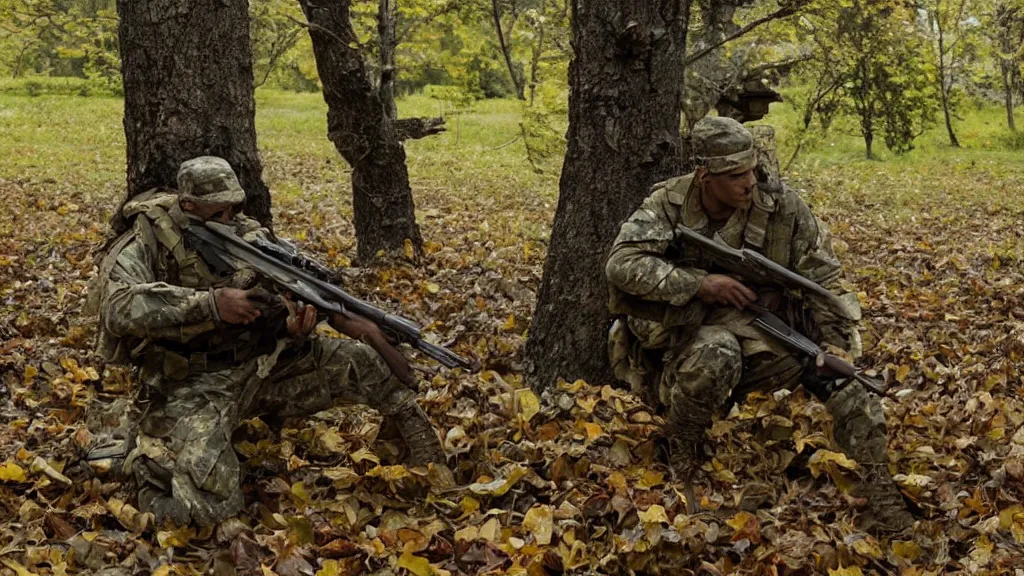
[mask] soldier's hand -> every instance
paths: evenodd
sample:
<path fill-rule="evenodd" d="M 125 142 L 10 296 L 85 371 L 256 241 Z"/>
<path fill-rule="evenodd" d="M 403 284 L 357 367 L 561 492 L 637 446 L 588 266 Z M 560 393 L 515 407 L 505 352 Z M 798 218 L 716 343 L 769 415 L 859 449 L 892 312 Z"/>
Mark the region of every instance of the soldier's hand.
<path fill-rule="evenodd" d="M 730 276 L 718 274 L 709 274 L 702 279 L 697 295 L 705 303 L 731 305 L 741 310 L 757 300 L 757 294 L 740 282 Z"/>
<path fill-rule="evenodd" d="M 330 315 L 329 323 L 333 328 L 355 340 L 365 341 L 376 339 L 385 340 L 383 333 L 377 325 L 371 321 L 363 317 L 356 314 L 342 314 L 334 313 Z"/>
<path fill-rule="evenodd" d="M 317 312 L 315 308 L 301 303 L 297 304 L 289 298 L 285 296 L 280 296 L 288 310 L 289 314 L 286 320 L 286 326 L 289 333 L 294 338 L 298 340 L 302 340 L 309 336 L 317 325 Z"/>
<path fill-rule="evenodd" d="M 250 291 L 233 288 L 218 288 L 214 294 L 218 313 L 222 321 L 229 324 L 247 324 L 257 319 L 260 315 L 259 305 L 248 298 Z"/>

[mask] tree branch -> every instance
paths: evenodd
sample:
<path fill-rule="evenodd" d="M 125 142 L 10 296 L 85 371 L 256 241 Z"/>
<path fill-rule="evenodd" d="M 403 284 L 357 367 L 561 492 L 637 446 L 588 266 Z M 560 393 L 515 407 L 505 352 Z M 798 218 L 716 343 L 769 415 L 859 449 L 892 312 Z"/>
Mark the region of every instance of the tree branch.
<path fill-rule="evenodd" d="M 786 4 L 774 12 L 751 22 L 745 25 L 720 41 L 704 48 L 693 54 L 686 57 L 684 61 L 684 66 L 688 66 L 699 60 L 718 48 L 731 41 L 743 36 L 764 24 L 772 21 L 790 16 L 798 12 L 803 6 L 804 0 L 800 0 L 791 4 Z"/>
<path fill-rule="evenodd" d="M 401 141 L 420 139 L 446 131 L 444 118 L 437 117 L 435 118 L 409 118 L 396 120 L 394 123 L 398 138 Z"/>

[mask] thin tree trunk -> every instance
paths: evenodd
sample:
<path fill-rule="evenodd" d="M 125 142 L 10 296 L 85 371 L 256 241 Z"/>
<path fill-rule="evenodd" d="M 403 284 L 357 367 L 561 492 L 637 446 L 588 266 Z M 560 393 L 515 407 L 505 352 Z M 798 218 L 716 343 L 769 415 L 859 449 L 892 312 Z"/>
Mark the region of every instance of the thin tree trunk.
<path fill-rule="evenodd" d="M 574 56 L 570 66 L 570 104 L 567 152 L 560 182 L 560 194 L 536 309 L 525 350 L 528 379 L 536 389 L 551 386 L 560 377 L 601 383 L 613 381 L 607 356 L 607 332 L 612 319 L 607 308 L 609 294 L 604 269 L 607 253 L 622 221 L 639 205 L 653 183 L 682 172 L 683 164 L 680 139 L 681 97 L 688 3 L 677 0 L 623 0 L 619 2 L 572 0 L 572 28 Z"/>
<path fill-rule="evenodd" d="M 937 14 L 935 20 L 937 25 L 938 39 L 939 71 L 940 92 L 945 122 L 951 146 L 955 148 L 960 148 L 960 144 L 957 138 L 952 125 L 950 109 L 950 101 L 951 81 L 948 77 L 945 50 L 946 52 L 944 33 L 941 17 Z"/>
<path fill-rule="evenodd" d="M 352 168 L 354 222 L 358 244 L 357 257 L 364 262 L 374 259 L 379 251 L 401 250 L 406 240 L 410 240 L 416 252 L 421 251 L 422 239 L 415 218 L 413 198 L 409 182 L 404 149 L 379 91 L 375 88 L 360 51 L 350 18 L 351 0 L 326 0 L 314 3 L 310 0 L 298 0 L 309 23 L 309 31 L 318 73 L 323 85 L 323 95 L 328 107 L 327 121 L 328 137 Z"/>
<path fill-rule="evenodd" d="M 533 106 L 535 99 L 538 82 L 538 71 L 540 60 L 543 54 L 545 38 L 545 33 L 546 27 L 543 19 L 546 12 L 547 6 L 546 0 L 541 0 L 539 11 L 540 17 L 538 24 L 537 35 L 534 44 L 532 52 L 529 88 L 529 105 Z"/>
<path fill-rule="evenodd" d="M 224 158 L 232 165 L 246 193 L 245 212 L 268 226 L 271 220 L 269 192 L 261 177 L 262 167 L 258 153 L 254 120 L 253 72 L 249 28 L 248 3 L 244 0 L 196 0 L 184 3 L 169 3 L 156 0 L 118 0 L 119 36 L 125 104 L 124 120 L 127 148 L 127 189 L 129 197 L 154 187 L 176 188 L 176 175 L 182 161 L 201 155 L 216 155 Z"/>
<path fill-rule="evenodd" d="M 516 71 L 512 58 L 511 49 L 506 40 L 501 21 L 501 15 L 498 0 L 491 0 L 492 6 L 492 11 L 496 32 L 499 42 L 500 48 L 503 54 L 518 100 L 525 100 L 524 86 L 524 82 L 520 75 Z"/>
<path fill-rule="evenodd" d="M 378 17 L 379 55 L 381 68 L 380 89 L 381 98 L 388 116 L 392 120 L 397 119 L 397 107 L 395 101 L 395 91 L 394 87 L 396 74 L 395 58 L 396 40 L 396 0 L 379 0 Z"/>
<path fill-rule="evenodd" d="M 1007 124 L 1010 131 L 1016 132 L 1014 109 L 1013 84 L 1012 80 L 1011 66 L 1015 64 L 1011 61 L 1002 60 L 1001 67 L 1004 90 L 1004 101 L 1007 118 Z"/>

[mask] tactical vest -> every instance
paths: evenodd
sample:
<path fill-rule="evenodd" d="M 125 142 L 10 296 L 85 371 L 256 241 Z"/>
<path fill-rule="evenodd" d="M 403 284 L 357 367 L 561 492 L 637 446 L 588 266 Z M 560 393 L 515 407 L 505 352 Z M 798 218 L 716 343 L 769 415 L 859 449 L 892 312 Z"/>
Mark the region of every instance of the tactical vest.
<path fill-rule="evenodd" d="M 97 311 L 118 257 L 123 249 L 136 239 L 142 243 L 151 256 L 156 281 L 201 290 L 224 286 L 234 286 L 241 275 L 219 277 L 213 273 L 198 253 L 189 247 L 181 230 L 189 224 L 189 218 L 180 208 L 177 193 L 156 189 L 138 195 L 123 205 L 122 214 L 133 226 L 112 244 L 101 262 L 95 284 L 90 287 L 90 299 L 96 298 L 86 307 Z M 268 347 L 267 343 L 260 343 L 261 332 L 257 326 L 225 327 L 192 340 L 186 345 L 176 343 L 154 342 L 132 337 L 119 338 L 109 332 L 100 318 L 98 351 L 107 362 L 142 365 L 144 369 L 175 379 L 181 379 L 194 372 L 220 369 L 246 359 Z"/>

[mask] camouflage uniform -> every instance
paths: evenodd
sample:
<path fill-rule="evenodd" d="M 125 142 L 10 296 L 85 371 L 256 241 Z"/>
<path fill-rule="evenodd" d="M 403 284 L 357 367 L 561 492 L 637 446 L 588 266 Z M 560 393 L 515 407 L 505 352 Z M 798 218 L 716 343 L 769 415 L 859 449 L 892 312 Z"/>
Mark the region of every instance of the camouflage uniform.
<path fill-rule="evenodd" d="M 182 237 L 181 228 L 190 218 L 180 207 L 180 201 L 241 203 L 245 196 L 228 164 L 219 158 L 203 157 L 185 162 L 178 174 L 179 193 L 155 191 L 142 194 L 123 206 L 124 216 L 134 220 L 134 228 L 115 243 L 101 266 L 100 350 L 108 361 L 130 362 L 138 367 L 150 401 L 124 469 L 133 471 L 140 486 L 140 506 L 184 524 L 190 518 L 201 524 L 216 523 L 241 511 L 240 464 L 231 444 L 231 433 L 241 419 L 267 414 L 288 417 L 312 414 L 341 402 L 366 404 L 393 418 L 413 450 L 412 459 L 433 460 L 443 457 L 438 440 L 415 400 L 415 394 L 393 377 L 385 361 L 369 346 L 358 341 L 313 337 L 299 343 L 284 329 L 285 307 L 266 308 L 257 320 L 247 325 L 228 325 L 219 319 L 213 290 L 222 287 L 247 289 L 259 283 L 254 273 L 245 269 L 229 277 L 217 277 Z M 256 221 L 240 215 L 233 222 L 240 236 L 269 235 Z"/>
<path fill-rule="evenodd" d="M 747 209 L 737 209 L 726 222 L 711 222 L 703 209 L 694 173 L 656 184 L 648 198 L 623 224 L 611 250 L 605 269 L 611 286 L 610 310 L 619 316 L 610 333 L 609 352 L 616 376 L 666 409 L 674 463 L 684 470 L 695 464 L 695 454 L 715 411 L 723 407 L 730 397 L 756 389 L 794 388 L 807 371 L 807 363 L 754 325 L 754 315 L 730 306 L 710 305 L 695 297 L 712 264 L 701 250 L 683 242 L 675 231 L 683 226 L 738 248 L 749 248 L 839 294 L 845 309 L 837 311 L 816 295 L 782 294 L 767 287 L 753 286 L 761 301 L 774 302 L 777 313 L 813 340 L 844 350 L 856 358 L 862 351 L 857 325 L 861 311 L 855 294 L 844 291 L 840 283 L 841 267 L 832 249 L 829 232 L 796 193 L 782 186 L 758 186 Z M 837 444 L 875 477 L 883 479 L 872 498 L 905 512 L 904 505 L 888 474 L 886 426 L 880 400 L 853 382 L 825 401 L 835 420 L 834 435 Z M 741 124 L 726 118 L 705 118 L 695 126 L 693 136 L 698 157 L 713 175 L 754 167 L 758 161 L 750 134 Z"/>

